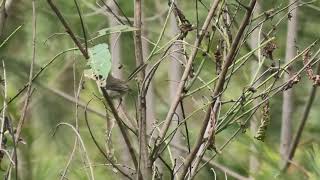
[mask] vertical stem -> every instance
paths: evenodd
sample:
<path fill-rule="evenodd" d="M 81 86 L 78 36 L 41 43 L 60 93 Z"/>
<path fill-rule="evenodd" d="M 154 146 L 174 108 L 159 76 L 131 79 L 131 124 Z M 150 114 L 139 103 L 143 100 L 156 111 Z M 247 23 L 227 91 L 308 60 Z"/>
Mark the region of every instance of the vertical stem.
<path fill-rule="evenodd" d="M 181 62 L 185 63 L 186 61 L 183 50 L 183 44 L 180 42 L 176 42 L 172 45 L 171 50 L 170 61 L 168 73 L 169 79 L 169 86 L 171 103 L 175 96 L 179 81 L 180 81 L 182 73 L 182 67 Z M 170 36 L 174 37 L 175 35 L 180 33 L 179 27 L 175 17 L 174 14 L 171 14 L 170 19 L 170 26 L 172 35 Z M 171 126 L 172 128 L 176 128 L 176 124 L 182 121 L 183 121 L 183 117 L 181 105 L 183 103 L 179 103 L 181 104 L 176 108 L 175 115 L 173 119 L 176 123 L 172 123 Z M 179 168 L 183 162 L 182 161 L 180 157 L 184 157 L 185 153 L 178 149 L 174 149 L 173 148 L 172 153 L 176 160 L 176 168 Z M 173 144 L 179 145 L 182 144 L 182 136 L 181 129 L 178 129 L 171 142 Z M 178 176 L 180 172 L 177 172 Z M 176 4 L 178 3 L 177 1 Z"/>
<path fill-rule="evenodd" d="M 280 147 L 281 165 L 282 165 L 287 161 L 292 135 L 292 125 L 293 103 L 293 92 L 291 88 L 286 91 L 283 92 L 282 118 L 281 132 Z M 297 8 L 294 9 L 290 8 L 289 11 L 291 15 L 291 21 L 289 18 L 288 24 L 286 52 L 286 56 L 285 58 L 286 62 L 289 62 L 294 57 L 296 53 L 295 48 L 295 41 L 297 37 Z M 289 74 L 284 74 L 284 81 L 288 81 L 291 77 L 292 75 L 292 71 L 290 67 L 288 69 Z M 289 4 L 296 2 L 296 0 L 290 0 Z"/>
<path fill-rule="evenodd" d="M 2 61 L 3 73 L 4 89 L 3 87 L 4 91 L 4 96 L 3 94 L 4 98 L 3 103 L 2 116 L 0 134 L 0 142 L 3 142 L 4 128 L 5 119 L 6 115 L 7 104 L 6 100 L 7 102 L 7 82 L 6 73 L 6 69 L 5 64 L 3 59 Z M 2 150 L 2 143 L 0 143 L 0 150 Z"/>
<path fill-rule="evenodd" d="M 206 34 L 208 28 L 214 15 L 220 1 L 221 0 L 213 0 L 213 3 L 207 16 L 199 35 L 195 41 L 192 51 L 190 55 L 184 71 L 181 78 L 179 85 L 178 85 L 174 99 L 173 99 L 162 128 L 161 129 L 159 136 L 159 141 L 157 142 L 161 143 L 163 139 L 164 139 L 167 132 L 172 121 L 172 119 L 179 104 L 183 94 L 184 87 L 186 83 L 189 73 L 190 72 L 192 68 L 192 64 L 196 56 L 198 51 L 198 47 L 200 46 L 205 34 Z M 155 144 L 158 146 L 161 144 Z"/>
<path fill-rule="evenodd" d="M 140 173 L 136 173 L 138 174 L 138 179 L 151 179 L 152 174 L 151 167 L 151 163 L 149 157 L 148 146 L 147 141 L 146 118 L 146 94 L 143 94 L 142 87 L 141 86 L 145 76 L 145 71 L 143 70 L 139 72 L 138 77 L 139 92 L 138 99 L 138 114 L 139 146 L 139 169 Z M 144 64 L 143 57 L 142 43 L 141 36 L 142 31 L 141 30 L 142 19 L 141 12 L 142 11 L 141 0 L 135 0 L 134 17 L 134 25 L 137 29 L 138 30 L 134 32 L 134 44 L 135 52 L 136 66 L 138 67 Z M 139 177 L 141 172 L 142 177 Z"/>
<path fill-rule="evenodd" d="M 0 6 L 0 39 L 4 33 L 5 29 L 6 23 L 9 13 L 10 10 L 14 0 L 2 0 Z"/>
<path fill-rule="evenodd" d="M 212 97 L 217 97 L 222 92 L 224 85 L 226 81 L 226 77 L 228 70 L 229 67 L 231 66 L 238 48 L 241 39 L 245 29 L 247 26 L 249 22 L 251 15 L 251 14 L 256 3 L 256 0 L 251 0 L 251 1 L 241 24 L 229 51 L 225 61 L 224 63 L 216 85 Z M 197 139 L 194 147 L 186 158 L 185 161 L 181 176 L 180 175 L 180 180 L 183 180 L 186 174 L 187 174 L 188 168 L 192 163 L 195 158 L 197 153 L 203 142 L 203 136 L 204 134 L 210 118 L 211 111 L 215 103 L 216 99 L 209 105 L 209 106 L 207 111 L 203 122 L 201 126 L 200 133 Z"/>
<path fill-rule="evenodd" d="M 250 146 L 250 150 L 251 154 L 249 158 L 249 171 L 250 176 L 254 176 L 254 175 L 258 170 L 260 165 L 259 161 L 257 157 L 258 152 L 255 146 L 255 142 L 252 142 Z M 258 66 L 264 62 L 260 62 L 260 52 L 259 50 L 256 54 L 255 52 L 256 57 L 258 57 L 259 63 L 255 62 L 257 61 L 252 61 L 251 64 L 251 72 L 252 78 L 253 76 L 252 82 L 256 81 L 255 74 L 259 75 L 258 76 L 262 73 L 260 69 L 258 69 L 258 73 L 257 70 Z M 260 36 L 259 29 L 262 28 L 261 25 L 260 27 L 253 31 L 251 36 L 250 45 L 252 49 L 259 46 L 261 42 L 260 41 Z M 254 117 L 250 122 L 250 130 L 252 134 L 256 133 L 258 129 L 258 125 L 259 121 L 257 120 L 261 117 L 261 113 L 257 113 Z M 257 2 L 256 6 L 254 10 L 254 14 L 256 15 L 260 14 L 261 10 L 260 4 Z M 258 104 L 258 100 L 254 101 L 254 105 Z M 257 83 L 257 84 L 261 84 L 260 79 Z"/>
<path fill-rule="evenodd" d="M 6 0 L 3 0 L 0 5 L 0 37 L 2 37 L 5 25 L 5 23 L 7 15 L 5 4 L 6 4 Z"/>
<path fill-rule="evenodd" d="M 87 52 L 85 47 L 83 47 L 81 43 L 76 37 L 71 28 L 67 22 L 62 15 L 58 8 L 53 4 L 52 0 L 47 0 L 48 3 L 53 11 L 54 11 L 58 18 L 61 22 L 65 28 L 67 33 L 69 34 L 71 38 L 77 46 L 83 55 L 86 59 L 90 59 L 89 58 L 88 52 Z"/>
<path fill-rule="evenodd" d="M 123 79 L 123 76 L 122 69 L 119 69 L 122 63 L 121 48 L 121 41 L 120 39 L 121 33 L 112 33 L 109 37 L 110 50 L 111 54 L 112 64 L 112 76 L 119 79 Z M 128 162 L 130 161 L 130 157 L 128 153 L 128 149 L 126 149 L 126 147 L 120 145 L 122 144 L 124 143 L 123 139 L 116 136 L 112 136 L 113 120 L 109 118 L 108 117 L 106 125 L 107 139 L 106 137 L 107 143 L 106 148 L 110 156 L 114 156 L 114 150 L 113 143 L 116 143 L 121 146 L 120 147 L 120 155 L 119 157 L 122 162 Z M 117 15 L 118 17 L 119 12 L 116 5 L 113 1 L 105 0 L 105 6 L 111 10 L 112 10 L 112 15 L 111 13 L 107 16 L 109 27 L 113 27 L 118 25 L 120 24 L 116 17 Z M 125 110 L 126 107 L 124 102 L 126 98 L 121 98 L 123 102 L 120 103 L 118 111 L 122 119 L 124 119 L 123 116 L 122 110 Z M 131 163 L 127 164 L 131 166 Z M 113 138 L 115 141 L 113 142 Z"/>
<path fill-rule="evenodd" d="M 112 101 L 107 92 L 104 88 L 101 88 L 101 90 L 103 94 L 104 98 L 109 106 L 111 110 L 118 125 L 124 140 L 127 146 L 132 160 L 134 165 L 138 172 L 138 162 L 136 156 L 134 152 L 134 149 L 129 137 L 129 135 L 125 126 L 123 122 L 118 114 L 118 113 Z"/>
<path fill-rule="evenodd" d="M 35 46 L 36 38 L 36 15 L 35 4 L 35 0 L 33 0 L 32 3 L 32 8 L 33 12 L 32 19 L 33 26 L 32 27 L 32 59 L 30 65 L 29 79 L 28 86 L 26 94 L 26 98 L 22 113 L 17 127 L 15 139 L 15 141 L 17 144 L 21 133 L 22 127 L 24 123 L 26 114 L 30 99 L 31 95 L 31 91 L 33 75 L 33 71 L 36 55 L 36 44 Z"/>
<path fill-rule="evenodd" d="M 109 35 L 109 40 L 112 62 L 112 73 L 113 77 L 120 79 L 122 79 L 122 70 L 118 68 L 121 64 L 121 51 L 120 53 L 121 48 L 120 37 L 120 33 L 113 33 Z M 113 14 L 108 14 L 108 18 L 107 16 L 109 26 L 111 27 L 119 25 L 118 21 L 117 20 L 114 16 Z M 113 2 L 106 0 L 105 0 L 106 6 L 107 4 L 115 15 L 118 15 L 118 10 L 116 6 Z"/>
<path fill-rule="evenodd" d="M 282 171 L 286 171 L 289 166 L 291 161 L 293 158 L 298 145 L 302 135 L 303 129 L 304 131 L 305 124 L 308 118 L 312 105 L 314 101 L 317 90 L 317 86 L 313 86 L 309 96 L 309 98 L 305 107 L 305 108 L 300 124 L 299 124 L 297 132 L 291 144 L 288 154 L 288 160 L 287 160 L 282 168 Z M 315 73 L 319 74 L 320 72 L 320 63 L 319 63 L 317 68 L 317 72 Z"/>

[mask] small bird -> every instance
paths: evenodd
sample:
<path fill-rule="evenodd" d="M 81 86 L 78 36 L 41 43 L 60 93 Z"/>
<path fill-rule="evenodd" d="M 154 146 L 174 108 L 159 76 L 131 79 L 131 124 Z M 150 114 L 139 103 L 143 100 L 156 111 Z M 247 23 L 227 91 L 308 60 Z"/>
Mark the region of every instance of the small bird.
<path fill-rule="evenodd" d="M 106 90 L 107 90 L 108 94 L 112 99 L 119 98 L 123 97 L 129 90 L 129 86 L 128 86 L 127 82 L 114 77 L 111 74 L 107 77 L 106 84 L 103 88 Z"/>

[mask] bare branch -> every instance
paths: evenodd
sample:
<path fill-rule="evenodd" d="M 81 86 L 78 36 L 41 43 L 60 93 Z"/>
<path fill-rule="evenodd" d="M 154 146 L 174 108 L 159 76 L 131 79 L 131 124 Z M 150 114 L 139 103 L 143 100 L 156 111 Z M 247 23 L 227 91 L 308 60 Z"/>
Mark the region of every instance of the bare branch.
<path fill-rule="evenodd" d="M 298 127 L 298 129 L 292 142 L 289 150 L 288 159 L 282 168 L 282 171 L 286 171 L 288 168 L 294 156 L 296 150 L 298 146 L 300 140 L 307 120 L 313 103 L 315 98 L 317 87 L 318 86 L 313 86 L 311 91 L 307 102 L 305 108 L 302 118 Z M 319 62 L 317 69 L 317 74 L 320 74 L 320 64 Z"/>
<path fill-rule="evenodd" d="M 210 105 L 208 109 L 204 120 L 200 131 L 200 134 L 197 139 L 195 146 L 192 150 L 190 154 L 186 157 L 184 164 L 185 165 L 182 172 L 183 172 L 180 178 L 182 180 L 185 176 L 189 167 L 194 159 L 199 149 L 203 142 L 203 136 L 204 134 L 210 118 L 211 111 L 215 103 L 216 99 L 220 94 L 222 92 L 223 88 L 225 82 L 228 69 L 231 65 L 234 59 L 236 53 L 238 49 L 239 44 L 244 31 L 248 24 L 254 7 L 256 2 L 256 0 L 252 0 L 249 5 L 249 9 L 247 10 L 244 18 L 235 37 L 222 68 L 218 81 L 215 87 L 214 94 L 213 92 L 212 96 L 214 100 Z"/>
<path fill-rule="evenodd" d="M 145 77 L 145 71 L 143 68 L 138 74 L 138 84 L 139 88 L 138 103 L 138 127 L 139 135 L 138 139 L 139 143 L 139 168 L 138 179 L 151 179 L 152 175 L 152 167 L 151 162 L 149 158 L 148 146 L 147 141 L 147 121 L 146 116 L 147 118 L 146 109 L 146 94 L 143 90 L 143 86 L 141 86 L 143 81 Z M 142 22 L 142 13 L 141 0 L 135 0 L 134 17 L 134 25 L 138 30 L 134 32 L 134 44 L 135 52 L 136 66 L 138 67 L 144 64 L 143 56 L 142 43 L 142 38 L 141 40 L 142 32 L 141 28 Z M 142 177 L 139 176 L 142 175 Z"/>
<path fill-rule="evenodd" d="M 58 8 L 53 4 L 52 0 L 47 0 L 47 1 L 52 9 L 54 11 L 58 18 L 61 22 L 66 30 L 66 31 L 70 36 L 71 38 L 77 46 L 83 55 L 86 59 L 89 59 L 89 56 L 87 50 L 86 52 L 86 47 L 83 47 L 82 45 L 76 37 L 74 33 L 68 24 L 65 19 L 62 15 Z"/>
<path fill-rule="evenodd" d="M 33 14 L 32 17 L 33 26 L 32 27 L 32 58 L 30 66 L 29 78 L 27 90 L 26 94 L 27 94 L 21 117 L 18 124 L 16 132 L 15 142 L 18 143 L 19 138 L 21 133 L 22 127 L 24 123 L 27 110 L 31 95 L 31 91 L 33 75 L 33 71 L 35 62 L 36 54 L 36 15 L 35 4 L 35 0 L 33 0 L 32 3 Z"/>
<path fill-rule="evenodd" d="M 129 152 L 131 156 L 131 158 L 136 169 L 138 172 L 138 162 L 136 156 L 134 152 L 134 149 L 130 140 L 129 135 L 117 111 L 113 104 L 113 103 L 109 96 L 107 92 L 104 88 L 101 88 L 101 90 L 106 101 L 109 106 L 120 129 L 121 133 L 128 148 Z"/>
<path fill-rule="evenodd" d="M 172 102 L 170 108 L 168 112 L 162 128 L 161 129 L 158 140 L 155 146 L 154 151 L 152 154 L 155 159 L 157 155 L 157 151 L 159 151 L 159 146 L 162 142 L 170 126 L 172 119 L 181 99 L 183 95 L 184 86 L 185 86 L 187 79 L 191 69 L 192 69 L 192 63 L 195 58 L 198 51 L 198 47 L 199 47 L 206 33 L 212 19 L 220 1 L 221 0 L 214 0 L 213 3 L 201 30 L 194 44 L 194 48 L 193 48 L 184 71 L 180 82 L 177 88 L 175 97 Z"/>

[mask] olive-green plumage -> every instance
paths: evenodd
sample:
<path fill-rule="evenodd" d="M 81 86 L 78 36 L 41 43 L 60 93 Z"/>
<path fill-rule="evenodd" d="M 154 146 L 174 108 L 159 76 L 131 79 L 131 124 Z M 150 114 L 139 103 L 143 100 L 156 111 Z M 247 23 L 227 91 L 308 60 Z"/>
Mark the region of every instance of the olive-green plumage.
<path fill-rule="evenodd" d="M 104 88 L 106 89 L 108 93 L 111 98 L 119 98 L 123 96 L 129 91 L 129 87 L 126 81 L 124 81 L 114 77 L 110 74 L 107 79 L 107 80 L 106 84 Z"/>

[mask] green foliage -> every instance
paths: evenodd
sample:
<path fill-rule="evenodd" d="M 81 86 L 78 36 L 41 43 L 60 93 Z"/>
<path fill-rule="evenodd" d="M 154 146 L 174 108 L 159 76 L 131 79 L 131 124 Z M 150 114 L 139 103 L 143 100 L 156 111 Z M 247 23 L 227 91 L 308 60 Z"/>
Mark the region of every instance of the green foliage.
<path fill-rule="evenodd" d="M 316 145 L 313 145 L 312 150 L 307 152 L 307 158 L 309 161 L 310 167 L 311 165 L 311 170 L 309 170 L 313 173 L 310 173 L 311 180 L 312 179 L 319 179 L 320 177 L 320 146 L 318 144 L 314 144 Z"/>
<path fill-rule="evenodd" d="M 96 80 L 99 84 L 100 86 L 104 86 L 106 82 L 106 80 L 111 70 L 112 65 L 111 60 L 111 55 L 108 49 L 108 45 L 106 43 L 100 44 L 88 49 L 89 55 L 89 59 L 87 65 L 91 68 L 86 70 L 85 71 L 84 73 L 86 77 Z"/>
<path fill-rule="evenodd" d="M 75 125 L 75 104 L 45 89 L 44 85 L 60 90 L 73 98 L 78 85 L 78 81 L 86 63 L 88 67 L 85 71 L 85 75 L 103 85 L 111 70 L 112 65 L 110 51 L 113 45 L 108 46 L 107 42 L 110 34 L 118 33 L 122 35 L 118 40 L 121 44 L 121 55 L 124 75 L 128 75 L 135 69 L 133 41 L 132 33 L 137 29 L 127 25 L 121 25 L 109 27 L 103 9 L 92 9 L 88 4 L 95 6 L 95 0 L 79 1 L 88 35 L 90 60 L 86 62 L 76 59 L 79 57 L 71 53 L 63 55 L 44 72 L 33 86 L 34 90 L 30 106 L 31 110 L 27 117 L 22 136 L 28 145 L 19 145 L 23 157 L 21 167 L 25 171 L 29 171 L 30 179 L 58 179 L 70 155 L 74 141 L 74 134 L 67 130 L 60 130 L 53 139 L 51 132 L 59 122 L 67 122 Z M 270 100 L 270 122 L 265 143 L 254 140 L 254 132 L 241 134 L 224 149 L 214 160 L 245 176 L 251 176 L 257 179 L 302 179 L 306 177 L 303 172 L 295 168 L 287 174 L 280 177 L 279 162 L 280 158 L 278 151 L 282 100 L 280 94 Z M 12 98 L 27 81 L 32 50 L 31 46 L 32 28 L 31 19 L 32 15 L 30 1 L 19 1 L 9 12 L 8 21 L 4 35 L 0 41 L 1 61 L 4 60 L 7 68 L 8 96 Z M 37 1 L 36 71 L 40 69 L 44 64 L 59 52 L 74 46 L 64 29 L 53 14 L 45 1 Z M 294 161 L 304 168 L 311 179 L 319 179 L 320 160 L 319 135 L 319 112 L 320 102 L 318 97 L 313 106 L 302 138 L 302 142 L 296 155 Z M 311 8 L 307 6 L 299 7 L 299 37 L 296 45 L 298 51 L 319 37 L 319 30 L 320 26 L 317 20 L 319 13 L 320 1 L 315 1 Z M 79 107 L 77 116 L 79 121 L 79 131 L 88 149 L 89 156 L 97 166 L 94 169 L 96 179 L 119 179 L 118 174 L 113 174 L 111 166 L 103 165 L 106 161 L 94 145 L 83 120 L 83 111 Z M 157 96 L 156 103 L 156 110 L 158 123 L 165 118 L 168 110 L 168 84 L 171 82 L 168 77 L 169 58 L 163 57 L 164 59 L 155 76 L 154 89 Z M 195 1 L 179 1 L 179 6 L 183 11 L 185 16 L 195 27 L 194 31 L 190 32 L 184 45 L 186 49 L 185 55 L 189 55 L 192 44 L 196 36 L 196 28 L 200 29 L 212 0 L 198 1 L 198 13 L 195 12 Z M 145 19 L 142 26 L 149 32 L 143 35 L 150 43 L 149 48 L 153 48 L 162 27 L 167 10 L 159 9 L 164 14 L 160 15 L 157 9 L 157 1 L 146 1 L 144 9 Z M 243 68 L 232 77 L 222 99 L 226 103 L 221 110 L 222 115 L 233 105 L 227 100 L 236 100 L 243 92 L 242 88 L 250 82 L 250 65 L 245 63 Z M 294 132 L 304 110 L 304 105 L 311 85 L 305 77 L 295 88 Z M 63 1 L 59 0 L 57 5 L 81 42 L 83 43 L 81 28 L 73 1 Z M 87 179 L 86 172 L 88 170 L 82 159 L 83 153 L 77 146 L 75 156 L 68 172 L 68 179 Z M 184 101 L 186 115 L 208 102 L 211 92 L 205 88 Z M 90 105 L 92 109 L 105 113 L 103 104 L 96 97 L 97 92 L 90 83 L 85 82 L 79 99 L 85 104 L 88 100 L 95 98 Z M 273 34 L 276 38 L 277 48 L 274 55 L 283 65 L 286 37 L 286 17 L 282 24 L 276 27 Z M 214 54 L 217 44 L 213 43 L 204 62 L 203 70 L 200 75 L 205 82 L 212 80 L 216 75 Z M 105 145 L 105 118 L 90 114 L 90 123 L 100 144 Z M 200 110 L 188 120 L 190 134 L 191 148 L 194 144 L 204 113 Z M 24 98 L 19 98 L 9 106 L 8 111 L 15 127 L 20 117 Z M 115 151 L 120 163 L 125 155 L 120 133 L 115 125 L 113 138 Z M 217 146 L 221 147 L 239 126 L 234 122 L 231 127 L 217 135 Z M 257 174 L 249 174 L 248 165 L 248 159 L 254 153 L 262 164 Z M 133 9 L 134 1 L 118 1 L 126 16 L 132 19 L 134 13 Z M 287 16 L 285 12 L 263 23 L 262 33 L 264 34 L 283 17 Z M 130 94 L 124 102 L 128 105 L 129 116 L 134 119 L 136 99 Z M 288 1 L 263 1 L 263 10 L 267 10 L 285 5 Z M 206 48 L 207 40 L 206 36 L 194 62 L 195 72 L 204 56 L 201 51 Z M 198 179 L 212 179 L 213 175 L 211 167 L 207 166 L 199 174 Z M 163 47 L 168 40 L 172 38 L 167 29 L 158 47 Z M 226 1 L 232 13 L 237 11 L 236 1 Z M 243 16 L 243 7 L 235 18 L 238 24 Z M 215 168 L 219 179 L 224 179 L 224 172 Z M 253 153 L 249 148 L 253 143 L 259 151 Z M 161 54 L 157 53 L 153 56 L 152 62 L 161 58 Z M 192 90 L 202 86 L 202 82 L 196 81 Z M 244 47 L 239 52 L 237 58 L 247 53 Z M 6 157 L 1 165 L 4 169 L 9 164 Z M 218 42 L 219 35 L 217 31 L 213 42 Z M 232 25 L 232 34 L 237 30 L 236 25 Z M 249 108 L 239 109 L 239 113 L 245 112 Z M 166 1 L 158 1 L 167 8 Z M 303 62 L 298 62 L 295 71 Z M 168 160 L 168 154 L 164 154 L 164 159 Z M 248 62 L 255 61 L 251 56 Z M 74 70 L 72 63 L 77 63 Z M 28 173 L 21 173 L 22 178 Z M 120 12 L 119 17 L 125 18 Z M 214 89 L 214 83 L 209 86 Z M 12 146 L 8 140 L 8 147 Z M 312 150 L 305 147 L 312 146 Z M 213 151 L 206 154 L 213 155 Z M 6 172 L 1 172 L 1 177 Z M 134 92 L 135 88 L 131 82 Z"/>

